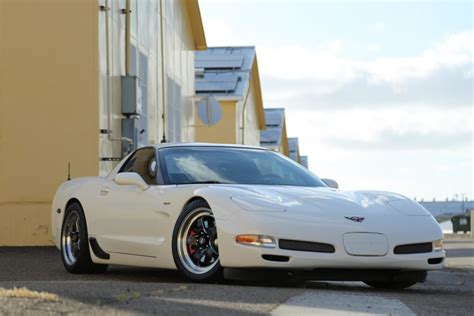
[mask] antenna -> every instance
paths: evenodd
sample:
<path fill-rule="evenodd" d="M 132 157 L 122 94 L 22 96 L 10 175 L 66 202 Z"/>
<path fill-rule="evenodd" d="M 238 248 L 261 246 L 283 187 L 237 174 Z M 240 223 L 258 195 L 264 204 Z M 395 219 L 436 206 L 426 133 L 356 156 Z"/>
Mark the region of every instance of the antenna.
<path fill-rule="evenodd" d="M 68 162 L 68 174 L 67 181 L 71 180 L 70 167 L 70 162 Z"/>

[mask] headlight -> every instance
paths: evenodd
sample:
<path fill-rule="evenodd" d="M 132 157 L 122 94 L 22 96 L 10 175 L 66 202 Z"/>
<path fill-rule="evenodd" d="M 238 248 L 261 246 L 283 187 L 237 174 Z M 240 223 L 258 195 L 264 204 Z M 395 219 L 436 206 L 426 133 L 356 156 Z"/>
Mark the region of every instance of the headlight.
<path fill-rule="evenodd" d="M 437 240 L 433 242 L 433 245 L 434 251 L 439 251 L 443 250 L 443 240 L 441 239 L 439 240 Z"/>
<path fill-rule="evenodd" d="M 259 247 L 266 248 L 276 248 L 276 244 L 275 239 L 269 236 L 257 235 L 239 235 L 237 236 L 236 237 L 236 242 L 240 244 Z"/>
<path fill-rule="evenodd" d="M 235 196 L 230 199 L 241 208 L 247 211 L 251 211 L 274 212 L 286 212 L 285 207 L 280 204 L 276 202 L 272 202 L 271 200 L 264 198 L 249 196 Z"/>

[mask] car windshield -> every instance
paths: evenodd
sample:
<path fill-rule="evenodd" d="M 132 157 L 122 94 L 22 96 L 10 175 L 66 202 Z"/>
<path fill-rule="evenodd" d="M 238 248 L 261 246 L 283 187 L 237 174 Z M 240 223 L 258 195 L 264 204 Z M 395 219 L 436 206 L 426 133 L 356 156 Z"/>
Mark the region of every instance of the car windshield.
<path fill-rule="evenodd" d="M 265 150 L 229 147 L 219 147 L 192 146 L 188 147 L 173 147 L 163 148 L 159 150 L 160 163 L 165 184 L 183 184 L 206 183 L 276 185 L 319 187 L 327 186 L 320 179 L 302 166 L 283 156 L 274 152 Z"/>

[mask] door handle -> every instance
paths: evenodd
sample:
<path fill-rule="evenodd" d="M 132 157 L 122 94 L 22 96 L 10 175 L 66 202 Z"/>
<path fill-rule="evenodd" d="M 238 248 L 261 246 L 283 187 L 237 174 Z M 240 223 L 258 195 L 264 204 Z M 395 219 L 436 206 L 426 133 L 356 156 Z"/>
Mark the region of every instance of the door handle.
<path fill-rule="evenodd" d="M 107 195 L 109 193 L 110 189 L 107 187 L 103 187 L 102 189 L 101 187 L 100 194 L 103 195 Z"/>

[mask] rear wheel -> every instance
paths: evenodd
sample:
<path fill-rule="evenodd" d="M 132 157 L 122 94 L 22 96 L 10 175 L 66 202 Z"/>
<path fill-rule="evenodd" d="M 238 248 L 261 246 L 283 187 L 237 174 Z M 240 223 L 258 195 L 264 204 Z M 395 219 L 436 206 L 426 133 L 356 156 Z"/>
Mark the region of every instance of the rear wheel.
<path fill-rule="evenodd" d="M 215 281 L 222 278 L 222 268 L 219 261 L 219 257 L 217 233 L 216 222 L 212 212 L 208 204 L 203 200 L 195 200 L 188 204 L 184 209 L 177 221 L 173 233 L 172 251 L 175 263 L 179 271 L 186 277 L 194 281 Z"/>
<path fill-rule="evenodd" d="M 408 288 L 412 286 L 417 283 L 419 282 L 415 281 L 396 281 L 390 282 L 370 281 L 364 281 L 364 283 L 374 288 L 381 289 L 403 289 Z"/>
<path fill-rule="evenodd" d="M 81 205 L 77 202 L 69 205 L 66 210 L 61 232 L 61 254 L 64 267 L 70 272 L 78 274 L 83 273 L 101 273 L 106 270 L 108 265 L 100 264 L 96 264 L 92 262 L 89 249 L 87 226 L 84 214 Z"/>

